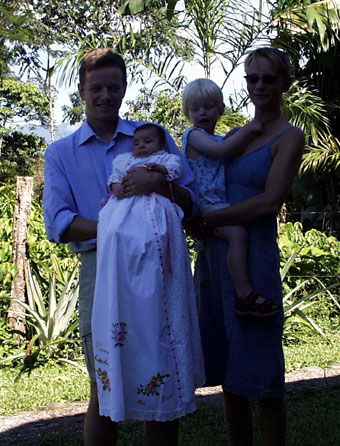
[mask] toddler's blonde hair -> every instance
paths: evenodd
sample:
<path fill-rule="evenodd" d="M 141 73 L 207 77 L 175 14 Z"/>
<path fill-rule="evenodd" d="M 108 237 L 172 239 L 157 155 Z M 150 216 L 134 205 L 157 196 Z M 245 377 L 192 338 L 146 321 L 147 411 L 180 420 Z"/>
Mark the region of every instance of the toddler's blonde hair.
<path fill-rule="evenodd" d="M 225 106 L 223 100 L 223 94 L 221 90 L 216 83 L 209 79 L 203 78 L 199 78 L 187 84 L 183 91 L 182 100 L 182 107 L 185 115 L 189 120 L 189 111 L 198 104 L 208 100 L 213 102 L 216 106 L 221 116 L 223 114 Z"/>

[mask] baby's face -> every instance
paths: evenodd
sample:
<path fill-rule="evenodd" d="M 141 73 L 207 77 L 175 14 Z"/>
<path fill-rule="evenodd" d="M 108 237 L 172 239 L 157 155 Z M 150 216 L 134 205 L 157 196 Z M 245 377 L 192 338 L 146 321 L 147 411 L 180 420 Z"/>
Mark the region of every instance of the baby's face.
<path fill-rule="evenodd" d="M 156 152 L 162 149 L 159 137 L 157 130 L 153 129 L 143 129 L 135 131 L 133 142 L 133 155 L 136 157 L 147 157 Z"/>

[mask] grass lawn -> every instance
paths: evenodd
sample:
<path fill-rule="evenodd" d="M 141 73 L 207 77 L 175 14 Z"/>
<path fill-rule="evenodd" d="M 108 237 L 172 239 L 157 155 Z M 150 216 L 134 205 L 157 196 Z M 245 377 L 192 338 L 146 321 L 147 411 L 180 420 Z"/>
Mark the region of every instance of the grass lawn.
<path fill-rule="evenodd" d="M 288 431 L 287 446 L 339 446 L 340 432 L 340 386 L 328 385 L 318 389 L 306 389 L 296 392 L 288 392 L 287 396 L 288 420 Z M 224 446 L 228 444 L 225 433 L 223 419 L 222 406 L 204 406 L 194 414 L 186 417 L 181 423 L 181 446 Z M 59 434 L 61 435 L 43 435 L 37 440 L 32 440 L 21 446 L 59 446 L 63 445 L 72 446 L 83 446 L 81 435 Z M 121 425 L 118 446 L 140 446 L 145 445 L 141 423 L 128 422 Z M 255 430 L 255 446 L 260 444 L 259 430 Z M 258 426 L 258 414 L 255 410 L 256 426 Z"/>
<path fill-rule="evenodd" d="M 36 410 L 52 402 L 70 402 L 88 399 L 88 378 L 78 369 L 69 365 L 62 366 L 51 363 L 33 370 L 30 376 L 26 375 L 22 376 L 20 380 L 14 383 L 14 378 L 18 373 L 18 369 L 4 367 L 0 369 L 0 415 L 8 415 L 17 413 L 23 410 Z M 328 384 L 319 388 L 307 387 L 287 392 L 288 424 L 288 446 L 340 446 L 340 386 L 333 384 L 331 378 Z M 201 408 L 194 414 L 186 417 L 181 423 L 181 446 L 211 446 L 227 445 L 223 417 L 222 406 L 218 404 L 207 405 L 199 403 Z M 293 346 L 285 347 L 287 371 L 296 370 L 309 365 L 325 367 L 335 362 L 340 363 L 340 339 L 334 339 L 332 343 L 328 343 L 317 337 L 313 337 L 308 344 L 297 344 Z M 55 446 L 59 445 L 74 446 L 83 445 L 81 435 L 62 434 L 52 435 L 42 431 L 42 435 L 36 440 L 20 444 L 20 446 Z M 135 446 L 144 445 L 143 432 L 141 423 L 130 422 L 121 424 L 119 446 Z M 255 433 L 256 440 L 255 445 L 259 444 L 258 413 L 255 405 L 256 428 Z M 209 395 L 200 399 L 209 399 Z"/>

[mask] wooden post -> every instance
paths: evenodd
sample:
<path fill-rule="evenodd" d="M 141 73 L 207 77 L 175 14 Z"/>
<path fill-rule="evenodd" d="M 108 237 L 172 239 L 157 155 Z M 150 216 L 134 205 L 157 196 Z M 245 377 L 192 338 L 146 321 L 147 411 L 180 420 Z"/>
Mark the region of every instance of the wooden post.
<path fill-rule="evenodd" d="M 28 242 L 28 219 L 31 207 L 31 203 L 33 194 L 33 177 L 17 177 L 15 204 L 13 222 L 13 238 L 12 257 L 13 263 L 17 268 L 17 272 L 12 281 L 10 303 L 8 315 L 8 326 L 10 330 L 19 343 L 24 343 L 26 332 L 26 322 L 25 317 L 21 315 L 24 311 L 23 307 L 17 302 L 13 301 L 14 298 L 24 302 L 26 301 L 25 286 L 25 265 L 27 260 Z"/>

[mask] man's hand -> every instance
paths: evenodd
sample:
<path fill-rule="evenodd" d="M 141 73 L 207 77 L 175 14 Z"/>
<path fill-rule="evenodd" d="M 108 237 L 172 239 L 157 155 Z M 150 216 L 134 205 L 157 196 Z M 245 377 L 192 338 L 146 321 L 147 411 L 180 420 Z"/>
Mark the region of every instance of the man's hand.
<path fill-rule="evenodd" d="M 165 175 L 169 174 L 168 173 L 168 171 L 166 167 L 162 165 L 155 163 L 149 163 L 145 166 L 147 170 L 161 173 Z"/>
<path fill-rule="evenodd" d="M 110 188 L 113 193 L 118 199 L 122 199 L 126 197 L 126 196 L 124 193 L 124 189 L 122 185 L 123 184 L 117 183 L 112 183 L 110 186 Z"/>
<path fill-rule="evenodd" d="M 188 190 L 173 183 L 171 190 L 168 182 L 163 174 L 153 171 L 149 171 L 143 167 L 136 167 L 128 171 L 127 175 L 123 178 L 122 183 L 124 190 L 125 197 L 129 197 L 137 195 L 148 195 L 153 192 L 158 193 L 166 197 L 172 201 L 174 196 L 176 202 L 182 209 L 186 216 L 191 216 L 192 208 L 192 202 L 190 194 Z"/>
<path fill-rule="evenodd" d="M 122 184 L 124 192 L 125 197 L 129 197 L 137 195 L 148 195 L 154 192 L 160 191 L 161 185 L 166 181 L 163 174 L 157 173 L 159 172 L 150 171 L 143 167 L 137 167 L 129 170 L 122 180 Z"/>

